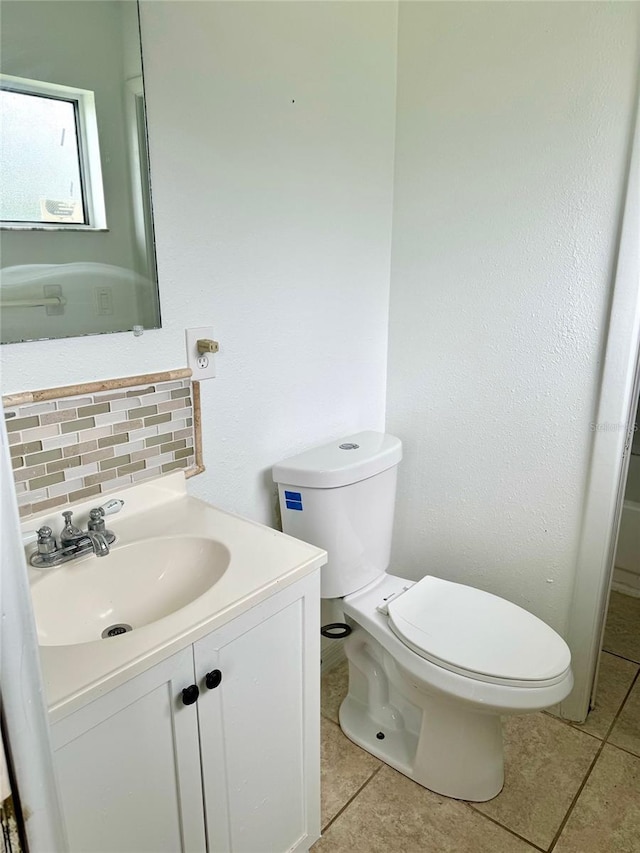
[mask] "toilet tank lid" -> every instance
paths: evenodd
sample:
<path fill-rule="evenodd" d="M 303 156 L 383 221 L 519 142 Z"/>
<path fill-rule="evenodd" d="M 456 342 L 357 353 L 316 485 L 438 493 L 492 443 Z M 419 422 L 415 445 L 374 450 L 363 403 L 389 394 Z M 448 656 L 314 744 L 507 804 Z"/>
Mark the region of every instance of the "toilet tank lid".
<path fill-rule="evenodd" d="M 398 464 L 402 457 L 402 443 L 397 437 L 374 431 L 363 431 L 314 448 L 284 460 L 273 467 L 273 480 L 277 483 L 301 487 L 318 488 L 334 488 L 351 484 L 369 478 Z"/>

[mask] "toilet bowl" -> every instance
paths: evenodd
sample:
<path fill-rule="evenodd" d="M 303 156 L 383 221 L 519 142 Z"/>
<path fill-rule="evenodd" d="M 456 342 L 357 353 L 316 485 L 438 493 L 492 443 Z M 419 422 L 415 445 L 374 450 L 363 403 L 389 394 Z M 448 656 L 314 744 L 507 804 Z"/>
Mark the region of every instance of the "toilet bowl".
<path fill-rule="evenodd" d="M 349 667 L 349 689 L 338 716 L 342 730 L 352 741 L 425 787 L 448 797 L 483 802 L 499 794 L 505 780 L 501 715 L 535 712 L 564 700 L 573 687 L 570 652 L 564 640 L 543 621 L 509 601 L 467 585 L 453 583 L 427 573 L 418 583 L 388 573 L 397 469 L 402 453 L 399 439 L 377 432 L 363 432 L 285 460 L 274 467 L 273 478 L 278 484 L 284 531 L 327 550 L 329 558 L 321 577 L 323 598 L 341 598 L 344 615 L 352 630 L 344 645 Z"/>
<path fill-rule="evenodd" d="M 340 726 L 351 740 L 422 785 L 445 796 L 474 801 L 486 801 L 500 793 L 504 780 L 501 716 L 542 710 L 566 698 L 573 685 L 569 651 L 564 641 L 543 622 L 515 605 L 470 587 L 426 577 L 418 584 L 387 574 L 343 600 L 344 612 L 352 631 L 344 646 L 349 665 L 349 692 L 340 709 Z M 449 660 L 438 659 L 434 651 L 413 649 L 392 622 L 394 601 L 412 611 L 412 590 L 427 629 L 434 614 L 448 614 L 448 623 L 443 633 L 435 628 L 421 642 L 449 656 Z M 489 642 L 481 643 L 476 632 L 474 643 L 456 638 L 458 632 L 474 633 L 473 615 L 481 623 L 493 613 L 493 607 L 511 617 L 508 626 L 493 624 Z M 424 606 L 423 598 L 432 594 L 433 612 Z M 446 612 L 440 606 L 442 597 L 450 599 Z M 505 641 L 502 648 L 494 648 L 502 635 Z M 475 598 L 478 609 L 475 615 L 470 608 Z"/>

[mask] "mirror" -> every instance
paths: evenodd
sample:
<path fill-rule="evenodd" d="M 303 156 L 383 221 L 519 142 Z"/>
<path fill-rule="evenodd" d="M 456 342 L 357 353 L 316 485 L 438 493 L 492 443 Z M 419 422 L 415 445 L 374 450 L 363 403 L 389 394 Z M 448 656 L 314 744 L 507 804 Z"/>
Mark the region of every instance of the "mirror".
<path fill-rule="evenodd" d="M 5 343 L 160 327 L 148 159 L 138 4 L 127 0 L 2 0 L 0 99 L 1 155 L 0 250 L 0 340 Z"/>

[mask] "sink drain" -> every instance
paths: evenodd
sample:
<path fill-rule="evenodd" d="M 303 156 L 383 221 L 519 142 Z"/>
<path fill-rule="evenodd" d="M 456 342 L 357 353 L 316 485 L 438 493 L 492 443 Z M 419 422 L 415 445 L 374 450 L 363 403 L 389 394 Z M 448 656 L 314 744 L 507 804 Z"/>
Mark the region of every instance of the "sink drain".
<path fill-rule="evenodd" d="M 112 637 L 120 635 L 132 631 L 132 626 L 128 624 L 124 623 L 118 623 L 107 628 L 102 632 L 101 636 L 103 639 Z"/>

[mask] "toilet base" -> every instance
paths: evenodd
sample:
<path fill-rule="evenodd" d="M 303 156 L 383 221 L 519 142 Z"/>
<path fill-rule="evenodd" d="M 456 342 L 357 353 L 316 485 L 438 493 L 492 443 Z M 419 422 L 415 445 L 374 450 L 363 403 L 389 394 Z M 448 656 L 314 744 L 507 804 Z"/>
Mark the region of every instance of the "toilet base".
<path fill-rule="evenodd" d="M 377 644 L 368 642 L 360 631 L 348 641 L 347 655 L 349 662 L 349 693 L 341 705 L 339 716 L 341 728 L 348 738 L 381 760 L 428 789 L 448 797 L 477 802 L 489 801 L 500 792 L 504 783 L 503 741 L 501 720 L 499 714 L 480 711 L 437 693 L 429 693 L 405 679 L 395 661 Z"/>

